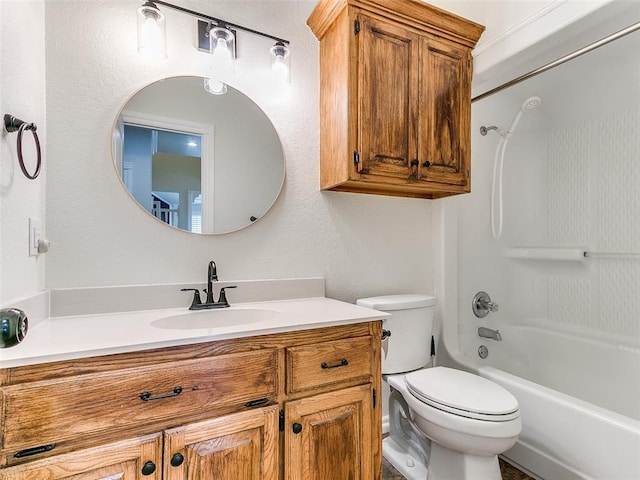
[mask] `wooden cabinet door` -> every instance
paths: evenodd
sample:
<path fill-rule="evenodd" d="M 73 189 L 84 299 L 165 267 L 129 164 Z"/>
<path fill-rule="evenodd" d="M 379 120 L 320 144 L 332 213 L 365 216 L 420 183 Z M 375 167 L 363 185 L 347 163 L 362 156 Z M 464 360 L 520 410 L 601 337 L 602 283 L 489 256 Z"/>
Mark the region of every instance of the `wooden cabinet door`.
<path fill-rule="evenodd" d="M 0 480 L 37 480 L 41 479 L 54 480 L 162 480 L 162 435 L 159 433 L 114 443 L 103 446 L 81 450 L 74 452 L 50 457 L 11 467 L 0 469 Z"/>
<path fill-rule="evenodd" d="M 373 480 L 374 476 L 373 454 L 374 448 L 372 434 L 372 386 L 369 384 L 348 388 L 287 403 L 285 409 L 285 480 Z"/>
<path fill-rule="evenodd" d="M 357 37 L 359 56 L 358 68 L 359 94 L 358 130 L 360 158 L 359 173 L 365 175 L 379 175 L 398 179 L 398 183 L 405 183 L 415 170 L 412 162 L 417 156 L 417 106 L 413 98 L 418 87 L 418 78 L 419 36 L 405 28 L 387 21 L 372 18 L 361 14 L 358 18 L 360 30 Z"/>
<path fill-rule="evenodd" d="M 471 61 L 469 49 L 445 41 L 426 36 L 421 39 L 421 71 L 419 147 L 420 180 L 424 181 L 465 187 L 469 192 L 470 132 L 470 81 Z"/>
<path fill-rule="evenodd" d="M 164 480 L 277 480 L 279 475 L 278 446 L 279 430 L 278 409 L 276 405 L 233 414 L 168 430 L 164 434 Z"/>

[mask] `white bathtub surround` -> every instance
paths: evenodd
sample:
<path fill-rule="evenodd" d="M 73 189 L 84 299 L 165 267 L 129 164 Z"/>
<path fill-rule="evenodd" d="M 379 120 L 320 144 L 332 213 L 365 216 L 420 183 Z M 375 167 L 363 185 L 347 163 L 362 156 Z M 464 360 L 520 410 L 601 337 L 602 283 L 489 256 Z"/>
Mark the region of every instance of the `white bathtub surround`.
<path fill-rule="evenodd" d="M 640 107 L 637 41 L 639 31 L 472 105 L 472 161 L 474 165 L 474 183 L 471 195 L 442 203 L 434 214 L 439 231 L 436 294 L 441 300 L 443 331 L 437 363 L 468 369 L 499 383 L 517 397 L 521 407 L 523 429 L 517 444 L 504 455 L 541 478 L 584 479 L 640 479 L 640 295 L 640 271 L 639 252 L 640 199 L 638 195 L 640 139 L 637 135 Z M 523 101 L 536 94 L 542 98 L 541 108 L 523 117 L 516 133 L 511 137 L 504 165 L 505 224 L 501 240 L 492 239 L 489 218 L 491 170 L 498 138 L 479 134 L 480 125 L 496 125 L 504 129 Z M 613 2 L 598 18 L 594 17 L 561 30 L 528 52 L 532 59 L 548 56 L 548 45 L 588 44 L 640 20 L 640 3 Z M 481 320 L 473 316 L 470 302 L 478 291 L 486 291 L 501 308 Z M 502 342 L 477 336 L 479 326 L 501 331 Z M 488 357 L 482 361 L 477 353 L 481 344 L 488 348 Z"/>
<path fill-rule="evenodd" d="M 316 295 L 323 292 L 319 279 L 291 280 L 282 281 L 260 281 L 251 287 L 259 301 L 233 302 L 230 290 L 228 295 L 232 305 L 228 309 L 189 311 L 190 297 L 186 298 L 181 307 L 125 310 L 115 302 L 110 313 L 88 313 L 85 305 L 80 305 L 75 315 L 52 316 L 30 329 L 24 341 L 17 346 L 0 350 L 0 368 L 4 368 L 100 355 L 105 355 L 257 335 L 270 334 L 364 322 L 389 317 L 385 313 Z M 112 290 L 106 289 L 102 298 L 121 298 L 130 306 L 132 295 L 124 289 Z M 201 327 L 204 316 L 210 316 L 210 324 L 202 328 L 191 328 L 188 322 L 195 321 L 197 327 Z M 292 297 L 286 298 L 287 291 L 276 287 L 291 283 Z M 155 287 L 132 287 L 132 292 L 152 291 Z M 156 286 L 155 292 L 165 292 L 169 286 Z M 307 286 L 307 291 L 318 296 L 300 297 Z M 264 300 L 270 294 L 277 299 Z M 69 292 L 64 292 L 63 298 L 74 298 L 68 296 Z M 90 292 L 97 298 L 99 292 Z M 103 309 L 108 303 L 103 303 L 99 306 Z M 307 285 L 294 287 L 295 283 Z M 258 315 L 253 321 L 252 315 Z"/>

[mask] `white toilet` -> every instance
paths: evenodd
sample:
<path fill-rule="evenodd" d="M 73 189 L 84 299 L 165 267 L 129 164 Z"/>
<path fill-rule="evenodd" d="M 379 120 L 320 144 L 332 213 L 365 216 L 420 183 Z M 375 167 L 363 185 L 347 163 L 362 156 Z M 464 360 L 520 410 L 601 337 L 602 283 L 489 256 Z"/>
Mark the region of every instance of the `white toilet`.
<path fill-rule="evenodd" d="M 513 446 L 522 430 L 518 403 L 515 397 L 502 387 L 482 377 L 459 370 L 443 367 L 424 368 L 429 362 L 434 310 L 436 298 L 423 295 L 390 295 L 357 300 L 357 304 L 393 314 L 391 318 L 384 320 L 382 328 L 391 334 L 383 341 L 382 364 L 383 379 L 391 388 L 389 403 L 389 436 L 383 440 L 383 456 L 410 480 L 501 480 L 498 456 Z"/>

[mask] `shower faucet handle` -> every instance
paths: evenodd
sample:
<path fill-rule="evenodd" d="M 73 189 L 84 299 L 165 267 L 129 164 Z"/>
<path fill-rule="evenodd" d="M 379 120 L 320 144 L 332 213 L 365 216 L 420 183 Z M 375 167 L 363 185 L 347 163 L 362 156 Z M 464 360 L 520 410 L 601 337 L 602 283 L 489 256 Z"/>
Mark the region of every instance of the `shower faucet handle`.
<path fill-rule="evenodd" d="M 495 312 L 499 310 L 499 305 L 491 301 L 491 299 L 487 293 L 483 291 L 476 293 L 473 299 L 472 304 L 472 309 L 475 316 L 479 318 L 483 318 L 491 312 Z"/>

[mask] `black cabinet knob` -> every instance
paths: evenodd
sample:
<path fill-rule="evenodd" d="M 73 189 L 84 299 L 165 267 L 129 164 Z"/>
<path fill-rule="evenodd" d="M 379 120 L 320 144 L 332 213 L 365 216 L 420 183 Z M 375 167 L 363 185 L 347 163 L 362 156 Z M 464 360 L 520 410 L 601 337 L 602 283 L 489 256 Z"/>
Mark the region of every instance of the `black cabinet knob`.
<path fill-rule="evenodd" d="M 417 167 L 419 164 L 419 160 L 417 159 L 415 159 L 411 161 L 410 165 L 413 167 Z"/>
<path fill-rule="evenodd" d="M 141 470 L 141 473 L 146 476 L 150 475 L 154 473 L 156 469 L 156 465 L 151 461 L 147 461 L 143 466 Z"/>
<path fill-rule="evenodd" d="M 303 429 L 302 425 L 298 423 L 294 423 L 292 427 L 292 430 L 294 434 L 299 434 L 302 430 Z"/>
<path fill-rule="evenodd" d="M 429 168 L 431 165 L 431 161 L 430 163 L 427 159 L 427 161 L 423 162 L 422 166 L 426 168 Z"/>
<path fill-rule="evenodd" d="M 175 467 L 179 466 L 183 463 L 184 459 L 183 455 L 179 453 L 175 453 L 172 457 L 170 461 L 171 466 Z"/>
<path fill-rule="evenodd" d="M 383 329 L 382 332 L 381 340 L 384 340 L 390 337 L 391 335 L 391 331 L 389 330 Z"/>

